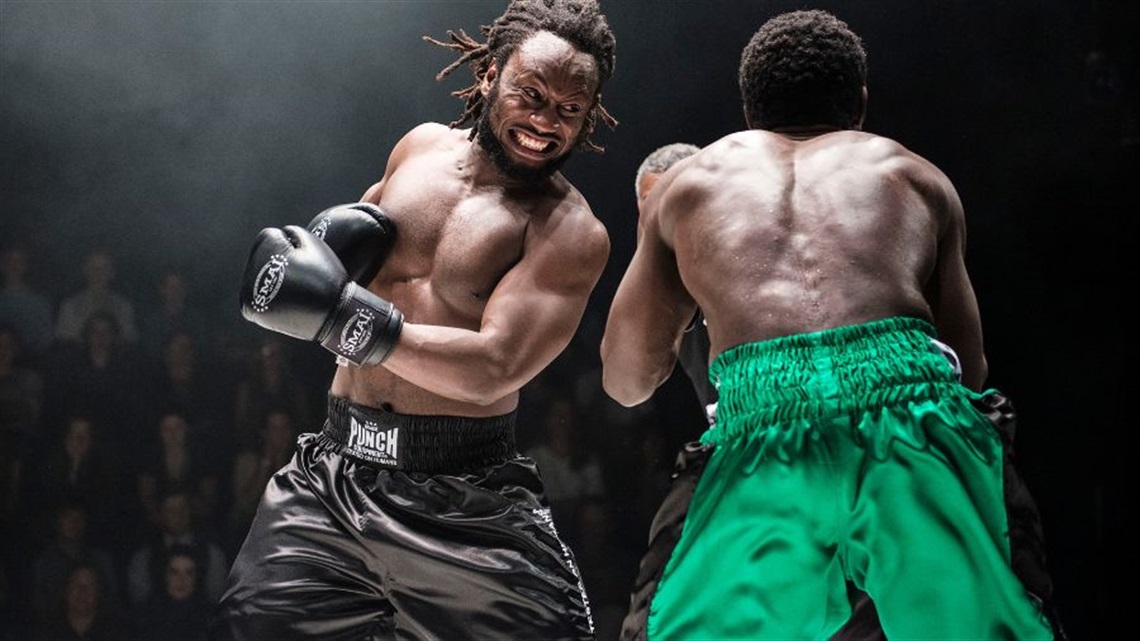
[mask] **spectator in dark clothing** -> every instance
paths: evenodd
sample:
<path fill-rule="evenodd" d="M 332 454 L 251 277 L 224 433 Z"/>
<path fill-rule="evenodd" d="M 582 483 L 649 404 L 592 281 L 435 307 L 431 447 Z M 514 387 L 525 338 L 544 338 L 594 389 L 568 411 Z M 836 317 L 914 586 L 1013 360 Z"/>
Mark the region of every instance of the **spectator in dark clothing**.
<path fill-rule="evenodd" d="M 38 641 L 122 641 L 126 638 L 119 614 L 110 605 L 106 599 L 98 568 L 86 562 L 75 565 L 69 572 L 62 592 L 56 596 L 56 606 L 51 616 L 39 623 Z"/>
<path fill-rule="evenodd" d="M 135 347 L 123 341 L 117 319 L 108 313 L 98 312 L 91 315 L 84 326 L 82 344 L 61 344 L 45 371 L 47 387 L 45 420 L 61 419 L 51 413 L 61 408 L 75 408 L 88 414 L 100 427 L 100 435 L 104 442 L 119 447 L 126 443 L 132 443 L 142 438 L 147 393 L 145 360 Z"/>
<path fill-rule="evenodd" d="M 90 319 L 97 314 L 105 314 L 114 318 L 124 341 L 135 344 L 138 337 L 135 321 L 134 302 L 113 288 L 115 273 L 114 258 L 107 249 L 97 248 L 88 253 L 83 266 L 84 288 L 62 300 L 56 324 L 56 338 L 62 341 L 80 341 Z"/>
<path fill-rule="evenodd" d="M 534 459 L 543 478 L 546 497 L 549 502 L 554 520 L 569 545 L 574 548 L 578 537 L 576 515 L 580 504 L 587 498 L 603 496 L 605 489 L 601 466 L 597 455 L 587 447 L 580 435 L 582 429 L 577 408 L 571 400 L 562 398 L 553 401 L 547 410 L 543 423 L 545 440 L 525 452 L 527 456 Z"/>
<path fill-rule="evenodd" d="M 228 569 L 228 565 L 222 549 L 194 525 L 189 496 L 182 491 L 172 490 L 161 498 L 159 505 L 159 523 L 149 541 L 138 548 L 131 556 L 127 571 L 128 596 L 132 607 L 138 607 L 147 602 L 163 584 L 165 572 L 163 564 L 167 554 L 176 546 L 188 546 L 193 550 L 204 595 L 211 602 L 215 602 L 221 595 Z"/>
<path fill-rule="evenodd" d="M 47 617 L 55 604 L 54 599 L 63 592 L 71 569 L 78 564 L 90 564 L 98 571 L 104 598 L 108 605 L 118 611 L 122 602 L 119 596 L 119 578 L 111 555 L 103 549 L 92 544 L 87 537 L 87 509 L 80 501 L 69 499 L 61 503 L 54 512 L 54 537 L 36 556 L 32 573 L 33 608 L 40 617 Z"/>
<path fill-rule="evenodd" d="M 120 484 L 120 469 L 115 460 L 107 456 L 98 436 L 96 424 L 85 415 L 75 414 L 67 420 L 60 435 L 49 442 L 43 453 L 36 457 L 34 465 L 28 465 L 34 473 L 29 490 L 29 507 L 40 514 L 68 500 L 78 500 L 87 506 L 87 532 L 93 541 L 103 546 L 122 539 L 117 532 Z"/>
<path fill-rule="evenodd" d="M 137 488 L 140 506 L 148 521 L 155 525 L 160 523 L 159 497 L 176 490 L 182 491 L 188 496 L 193 515 L 197 523 L 208 526 L 213 524 L 218 495 L 218 475 L 209 458 L 190 434 L 190 428 L 184 416 L 177 411 L 163 412 L 156 423 L 158 428 L 150 440 L 150 454 L 140 468 L 137 477 Z"/>
<path fill-rule="evenodd" d="M 257 432 L 264 416 L 272 409 L 285 408 L 299 425 L 309 426 L 312 406 L 309 390 L 291 368 L 288 347 L 282 338 L 276 335 L 266 335 L 262 340 L 261 347 L 250 364 L 251 368 L 238 385 L 234 410 L 234 425 L 239 443 L 244 446 L 257 441 Z"/>
<path fill-rule="evenodd" d="M 140 607 L 135 618 L 134 637 L 141 640 L 182 641 L 203 641 L 205 637 L 205 626 L 212 604 L 205 599 L 199 584 L 199 567 L 196 552 L 191 546 L 175 545 L 168 550 L 161 565 L 163 570 L 162 588 Z"/>
<path fill-rule="evenodd" d="M 208 324 L 198 307 L 190 304 L 186 281 L 181 271 L 170 269 L 162 272 L 157 288 L 158 301 L 152 305 L 140 306 L 139 321 L 140 345 L 146 354 L 153 359 L 159 359 L 164 348 L 175 334 L 181 333 L 189 335 L 195 344 L 204 345 L 208 339 Z"/>
<path fill-rule="evenodd" d="M 285 410 L 271 410 L 263 420 L 258 442 L 243 449 L 235 458 L 232 479 L 232 500 L 227 528 L 226 547 L 231 556 L 235 554 L 246 536 L 263 492 L 271 476 L 289 461 L 295 450 L 296 429 L 292 417 Z"/>
<path fill-rule="evenodd" d="M 43 398 L 43 382 L 38 372 L 21 364 L 21 348 L 18 337 L 10 326 L 0 325 L 0 543 L 3 547 L 6 568 L 12 568 L 8 563 L 9 553 L 22 548 L 19 544 L 25 528 L 19 523 L 26 515 L 21 513 L 23 492 L 29 462 L 41 437 L 41 410 Z"/>
<path fill-rule="evenodd" d="M 44 381 L 38 370 L 28 366 L 23 358 L 23 348 L 19 336 L 10 326 L 0 324 L 0 429 L 14 431 L 30 444 L 40 438 L 41 415 L 44 393 Z"/>
<path fill-rule="evenodd" d="M 3 280 L 0 290 L 0 323 L 11 327 L 18 337 L 30 361 L 37 362 L 49 350 L 54 340 L 54 322 L 52 304 L 50 298 L 32 285 L 28 280 L 29 258 L 24 246 L 12 244 L 0 251 L 0 276 Z"/>
<path fill-rule="evenodd" d="M 224 439 L 223 422 L 230 420 L 225 399 L 227 395 L 223 391 L 224 379 L 219 379 L 209 362 L 203 365 L 200 343 L 188 332 L 176 331 L 168 339 L 164 346 L 150 396 L 150 416 L 160 416 L 164 412 L 177 412 L 186 419 L 193 437 L 194 445 L 208 445 L 219 465 L 228 466 L 234 448 L 230 446 L 228 438 Z"/>

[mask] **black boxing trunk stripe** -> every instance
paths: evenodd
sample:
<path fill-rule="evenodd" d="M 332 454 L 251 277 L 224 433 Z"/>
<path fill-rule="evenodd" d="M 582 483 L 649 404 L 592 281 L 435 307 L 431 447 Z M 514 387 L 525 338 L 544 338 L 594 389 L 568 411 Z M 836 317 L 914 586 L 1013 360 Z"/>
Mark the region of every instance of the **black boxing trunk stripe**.
<path fill-rule="evenodd" d="M 407 415 L 352 403 L 346 399 L 329 395 L 328 416 L 321 433 L 322 439 L 341 454 L 364 464 L 380 468 L 434 474 L 456 474 L 501 463 L 519 456 L 514 435 L 516 412 L 496 416 L 479 418 L 441 415 Z"/>

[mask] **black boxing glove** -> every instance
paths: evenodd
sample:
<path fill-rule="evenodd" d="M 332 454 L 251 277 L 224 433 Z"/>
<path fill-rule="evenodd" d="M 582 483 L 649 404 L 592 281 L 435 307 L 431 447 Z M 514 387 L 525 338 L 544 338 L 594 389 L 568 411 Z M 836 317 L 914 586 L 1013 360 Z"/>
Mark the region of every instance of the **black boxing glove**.
<path fill-rule="evenodd" d="M 342 359 L 357 365 L 375 365 L 384 361 L 396 344 L 402 328 L 403 316 L 393 305 L 353 282 L 331 248 L 300 226 L 288 226 L 283 229 L 267 228 L 260 232 L 250 252 L 240 290 L 241 313 L 246 319 L 268 329 L 290 336 L 319 343 Z"/>
<path fill-rule="evenodd" d="M 359 202 L 334 206 L 321 212 L 307 225 L 307 230 L 325 242 L 334 252 L 343 265 L 351 280 L 366 288 L 382 266 L 395 240 L 396 226 L 380 207 L 366 202 Z"/>

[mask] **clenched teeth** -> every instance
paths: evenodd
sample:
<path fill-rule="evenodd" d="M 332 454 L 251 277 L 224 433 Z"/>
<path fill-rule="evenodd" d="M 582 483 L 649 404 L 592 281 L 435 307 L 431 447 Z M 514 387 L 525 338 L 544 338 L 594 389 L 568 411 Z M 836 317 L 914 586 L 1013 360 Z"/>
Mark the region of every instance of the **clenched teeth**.
<path fill-rule="evenodd" d="M 515 137 L 517 142 L 526 149 L 536 152 L 542 152 L 547 148 L 549 143 L 540 140 L 527 135 L 521 132 L 516 132 Z"/>

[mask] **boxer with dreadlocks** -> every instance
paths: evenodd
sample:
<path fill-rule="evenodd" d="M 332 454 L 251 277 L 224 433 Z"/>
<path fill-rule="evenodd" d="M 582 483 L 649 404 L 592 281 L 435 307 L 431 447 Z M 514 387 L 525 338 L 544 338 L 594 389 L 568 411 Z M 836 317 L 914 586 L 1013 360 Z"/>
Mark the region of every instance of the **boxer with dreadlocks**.
<path fill-rule="evenodd" d="M 559 35 L 582 50 L 595 53 L 604 79 L 612 76 L 614 59 L 614 41 L 605 21 L 597 19 L 600 15 L 597 5 L 592 2 L 551 3 L 540 0 L 514 2 L 493 25 L 480 28 L 488 42 L 480 43 L 461 30 L 447 32 L 450 43 L 424 35 L 424 41 L 461 52 L 461 57 L 437 73 L 436 80 L 441 80 L 464 64 L 469 64 L 474 71 L 475 83 L 451 94 L 465 101 L 465 109 L 460 118 L 449 125 L 456 128 L 470 121 L 478 121 L 488 100 L 494 102 L 495 94 L 485 98 L 479 87 L 493 61 L 502 66 L 520 43 L 536 31 L 557 29 Z M 599 118 L 612 129 L 618 123 L 601 104 L 599 92 L 598 99 L 586 114 L 579 141 L 584 148 L 599 152 L 604 150 L 590 140 Z M 470 138 L 486 133 L 477 127 L 470 130 Z"/>
<path fill-rule="evenodd" d="M 450 44 L 428 38 L 461 54 L 439 77 L 469 63 L 476 83 L 454 94 L 466 102 L 463 115 L 449 126 L 430 122 L 413 127 L 392 149 L 383 175 L 357 202 L 329 208 L 306 225 L 261 230 L 250 253 L 240 293 L 242 314 L 265 329 L 319 343 L 337 356 L 338 367 L 330 386 L 328 418 L 319 432 L 300 436 L 295 458 L 270 480 L 211 627 L 212 639 L 410 638 L 581 639 L 595 636 L 589 603 L 572 554 L 555 530 L 535 464 L 517 452 L 514 429 L 520 389 L 558 356 L 573 336 L 609 254 L 609 236 L 582 195 L 557 171 L 574 148 L 600 149 L 590 138 L 597 120 L 617 124 L 600 105 L 600 89 L 613 73 L 615 42 L 606 20 L 593 0 L 517 0 L 483 32 L 485 44 L 453 31 Z"/>

